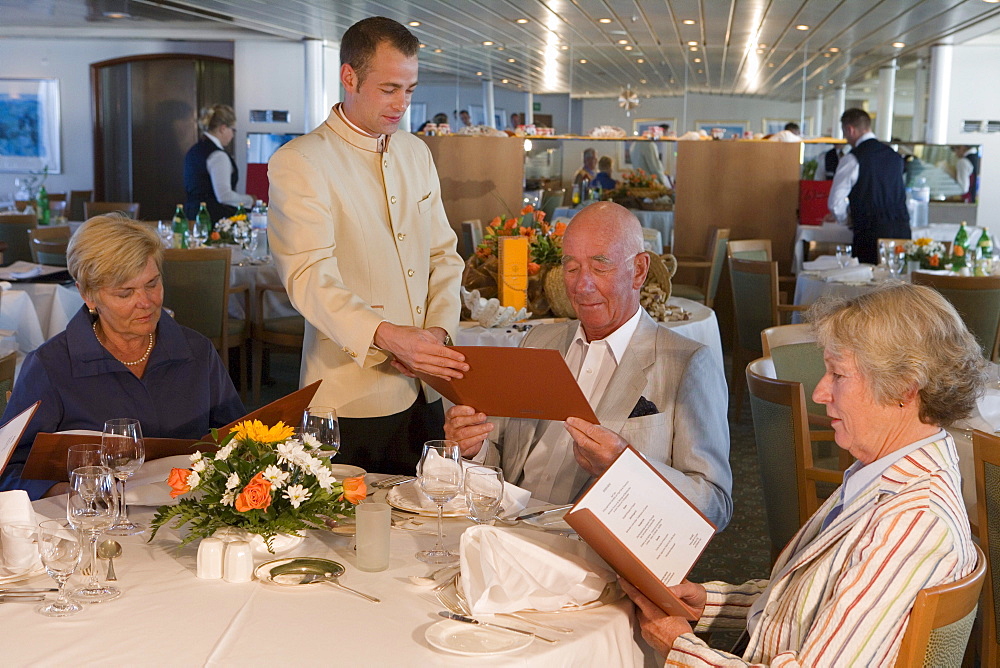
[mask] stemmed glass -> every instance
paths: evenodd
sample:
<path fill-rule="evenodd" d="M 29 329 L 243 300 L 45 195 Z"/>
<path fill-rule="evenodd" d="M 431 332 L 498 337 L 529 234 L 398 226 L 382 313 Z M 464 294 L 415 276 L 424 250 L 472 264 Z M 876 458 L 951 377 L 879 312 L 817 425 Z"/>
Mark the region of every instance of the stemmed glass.
<path fill-rule="evenodd" d="M 195 219 L 192 223 L 192 238 L 195 243 L 195 247 L 201 247 L 205 245 L 210 233 L 210 225 Z"/>
<path fill-rule="evenodd" d="M 436 545 L 431 549 L 418 552 L 416 556 L 419 560 L 432 564 L 448 564 L 458 560 L 460 554 L 446 549 L 443 544 L 443 508 L 445 503 L 457 496 L 462 487 L 463 474 L 462 457 L 458 443 L 446 440 L 431 440 L 424 444 L 421 458 L 417 466 L 417 479 L 420 490 L 438 506 L 438 536 Z"/>
<path fill-rule="evenodd" d="M 81 605 L 65 596 L 65 585 L 80 563 L 82 551 L 82 542 L 80 534 L 65 522 L 61 520 L 45 520 L 38 525 L 38 544 L 41 560 L 48 574 L 55 580 L 59 587 L 57 601 L 43 603 L 35 609 L 41 614 L 56 617 L 76 614 L 83 609 Z"/>
<path fill-rule="evenodd" d="M 893 250 L 888 256 L 890 273 L 892 277 L 897 278 L 903 273 L 906 265 L 906 252 Z"/>
<path fill-rule="evenodd" d="M 90 444 L 77 444 L 69 447 L 67 453 L 67 475 L 70 475 L 75 469 L 86 466 L 103 466 L 102 451 L 102 447 L 100 444 L 92 443 Z"/>
<path fill-rule="evenodd" d="M 465 470 L 464 486 L 465 496 L 469 510 L 469 517 L 478 524 L 486 524 L 495 520 L 502 501 L 504 486 L 503 474 L 500 468 L 488 466 L 472 466 Z"/>
<path fill-rule="evenodd" d="M 302 427 L 303 432 L 314 431 L 321 445 L 321 451 L 315 454 L 325 457 L 333 457 L 338 453 L 340 446 L 340 429 L 335 408 L 322 406 L 310 406 L 303 412 Z"/>
<path fill-rule="evenodd" d="M 106 584 L 102 586 L 98 579 L 99 567 L 97 553 L 97 542 L 101 533 L 111 527 L 116 518 L 118 501 L 116 491 L 116 485 L 110 468 L 102 466 L 76 468 L 70 475 L 70 488 L 67 500 L 67 519 L 74 528 L 89 539 L 91 543 L 90 579 L 86 585 L 73 591 L 72 596 L 80 601 L 98 603 L 112 600 L 120 596 L 121 592 L 118 588 Z"/>
<path fill-rule="evenodd" d="M 165 249 L 173 248 L 173 237 L 172 220 L 159 220 L 157 224 L 157 232 Z"/>
<path fill-rule="evenodd" d="M 102 438 L 103 459 L 102 464 L 111 469 L 115 478 L 121 482 L 121 491 L 119 498 L 118 520 L 106 533 L 119 536 L 132 535 L 145 531 L 145 526 L 129 521 L 125 499 L 125 482 L 144 464 L 144 442 L 139 421 L 131 418 L 119 418 L 106 421 Z"/>

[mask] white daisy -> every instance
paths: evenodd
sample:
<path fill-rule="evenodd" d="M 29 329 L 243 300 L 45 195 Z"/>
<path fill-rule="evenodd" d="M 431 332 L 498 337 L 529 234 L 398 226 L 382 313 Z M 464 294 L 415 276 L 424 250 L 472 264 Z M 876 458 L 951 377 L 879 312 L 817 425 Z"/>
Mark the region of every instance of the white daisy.
<path fill-rule="evenodd" d="M 311 433 L 306 432 L 302 434 L 302 440 L 305 445 L 313 449 L 320 449 L 321 445 L 320 441 Z"/>
<path fill-rule="evenodd" d="M 193 461 L 191 466 L 191 470 L 195 471 L 200 473 L 205 471 L 207 467 L 207 464 L 205 460 L 201 458 Z"/>
<path fill-rule="evenodd" d="M 324 490 L 328 491 L 332 488 L 333 484 L 337 482 L 336 478 L 328 468 L 325 467 L 314 474 L 320 487 Z"/>
<path fill-rule="evenodd" d="M 231 490 L 236 488 L 240 486 L 240 479 L 238 473 L 231 473 L 227 480 L 226 487 L 227 490 Z"/>
<path fill-rule="evenodd" d="M 200 451 L 195 452 L 189 456 L 190 462 L 195 463 L 202 459 L 203 455 Z"/>
<path fill-rule="evenodd" d="M 199 485 L 201 480 L 200 475 L 197 471 L 192 470 L 189 474 L 187 478 L 187 484 L 190 489 L 195 489 Z"/>
<path fill-rule="evenodd" d="M 227 459 L 231 454 L 235 446 L 235 442 L 230 440 L 230 443 L 223 447 L 219 449 L 215 455 L 215 460 L 219 461 Z"/>
<path fill-rule="evenodd" d="M 288 499 L 293 507 L 297 508 L 304 502 L 310 498 L 311 494 L 308 489 L 298 484 L 288 486 L 283 496 Z"/>
<path fill-rule="evenodd" d="M 289 440 L 285 442 L 278 444 L 276 449 L 280 459 L 294 463 L 297 463 L 304 453 L 304 448 L 300 442 L 293 440 Z"/>
<path fill-rule="evenodd" d="M 220 500 L 223 505 L 233 506 L 235 501 L 235 492 L 230 490 L 224 493 Z"/>
<path fill-rule="evenodd" d="M 263 472 L 263 477 L 270 482 L 276 489 L 280 489 L 287 481 L 290 475 L 288 472 L 275 465 L 269 465 Z"/>

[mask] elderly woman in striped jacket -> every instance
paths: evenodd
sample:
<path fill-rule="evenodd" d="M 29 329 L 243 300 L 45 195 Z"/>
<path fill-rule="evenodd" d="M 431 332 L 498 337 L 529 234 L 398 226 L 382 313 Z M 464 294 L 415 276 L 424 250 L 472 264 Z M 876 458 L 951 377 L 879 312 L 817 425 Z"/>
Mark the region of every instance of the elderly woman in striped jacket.
<path fill-rule="evenodd" d="M 985 364 L 979 346 L 953 307 L 938 293 L 927 287 L 898 284 L 851 299 L 820 301 L 809 314 L 823 350 L 826 372 L 812 396 L 827 408 L 837 444 L 858 459 L 844 474 L 844 483 L 796 534 L 777 559 L 769 580 L 753 580 L 742 585 L 682 583 L 673 590 L 702 615 L 693 631 L 745 628 L 746 633 L 732 653 L 714 650 L 694 635 L 688 621 L 666 614 L 627 583 L 623 585 L 637 605 L 644 638 L 667 658 L 667 665 L 724 666 L 892 666 L 916 595 L 921 589 L 961 579 L 975 568 L 977 558 L 962 497 L 956 448 L 943 427 L 971 413 L 983 384 Z"/>

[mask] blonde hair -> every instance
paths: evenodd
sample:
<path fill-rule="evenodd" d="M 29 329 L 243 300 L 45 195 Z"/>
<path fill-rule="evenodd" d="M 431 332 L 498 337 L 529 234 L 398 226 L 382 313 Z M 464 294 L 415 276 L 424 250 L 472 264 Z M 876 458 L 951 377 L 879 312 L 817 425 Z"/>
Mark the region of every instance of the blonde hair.
<path fill-rule="evenodd" d="M 876 402 L 885 406 L 902 401 L 910 391 L 916 390 L 920 404 L 919 416 L 922 423 L 944 426 L 971 414 L 984 385 L 986 364 L 980 346 L 955 309 L 939 292 L 925 286 L 896 283 L 848 300 L 831 296 L 817 301 L 807 313 L 821 345 L 831 354 L 851 353 Z"/>
<path fill-rule="evenodd" d="M 136 221 L 117 214 L 92 217 L 83 224 L 71 238 L 67 248 L 67 270 L 78 284 L 83 295 L 89 299 L 99 289 L 121 285 L 139 276 L 152 256 L 158 268 L 162 271 L 163 247 L 158 235 L 148 224 Z"/>
<path fill-rule="evenodd" d="M 214 130 L 223 125 L 230 127 L 235 126 L 236 118 L 234 110 L 231 106 L 222 104 L 218 104 L 202 108 L 198 121 L 198 125 L 203 132 L 209 132 Z"/>

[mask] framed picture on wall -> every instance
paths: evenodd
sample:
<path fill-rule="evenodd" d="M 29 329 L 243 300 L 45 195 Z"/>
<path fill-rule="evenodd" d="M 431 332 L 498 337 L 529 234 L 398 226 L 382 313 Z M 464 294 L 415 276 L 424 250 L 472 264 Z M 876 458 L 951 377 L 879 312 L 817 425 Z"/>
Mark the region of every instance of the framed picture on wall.
<path fill-rule="evenodd" d="M 0 78 L 0 172 L 40 172 L 47 168 L 49 173 L 61 173 L 60 134 L 60 110 L 59 87 L 57 79 L 22 79 Z"/>
<path fill-rule="evenodd" d="M 703 130 L 712 137 L 713 129 L 722 129 L 722 139 L 743 138 L 744 134 L 748 128 L 748 123 L 744 121 L 710 121 L 700 120 L 695 122 L 695 130 L 699 131 Z"/>
<path fill-rule="evenodd" d="M 762 118 L 762 127 L 764 135 L 770 135 L 782 131 L 787 123 L 801 124 L 800 118 L 784 118 L 780 119 L 770 118 Z M 813 134 L 812 129 L 812 117 L 806 117 L 805 121 L 800 133 L 803 136 L 809 136 Z"/>

